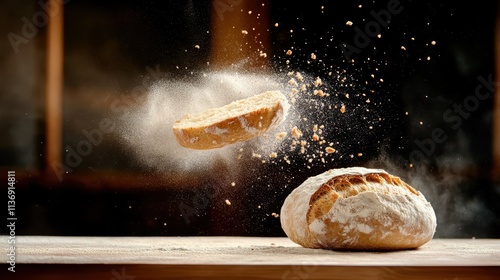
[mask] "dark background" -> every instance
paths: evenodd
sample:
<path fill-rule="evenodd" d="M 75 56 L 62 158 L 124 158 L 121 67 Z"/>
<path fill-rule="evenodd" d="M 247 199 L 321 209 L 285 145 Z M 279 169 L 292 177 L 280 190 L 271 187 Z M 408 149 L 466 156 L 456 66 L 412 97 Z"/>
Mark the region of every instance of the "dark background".
<path fill-rule="evenodd" d="M 361 103 L 366 98 L 356 94 L 367 92 L 372 101 L 369 115 L 360 111 L 347 121 L 326 116 L 335 126 L 335 140 L 340 141 L 346 155 L 364 151 L 364 157 L 343 157 L 333 166 L 318 165 L 309 170 L 301 158 L 296 158 L 293 165 L 261 165 L 251 160 L 244 162 L 248 172 L 241 176 L 237 184 L 245 187 L 231 192 L 222 186 L 218 175 L 208 172 L 197 174 L 184 185 L 172 179 L 190 177 L 185 174 L 167 174 L 169 179 L 162 182 L 143 180 L 149 176 L 158 176 L 157 172 L 140 165 L 114 139 L 102 144 L 74 173 L 87 174 L 101 170 L 120 171 L 139 175 L 122 186 L 117 179 L 84 181 L 71 177 L 60 183 L 47 182 L 38 171 L 44 168 L 43 98 L 39 94 L 40 81 L 36 77 L 43 74 L 43 30 L 15 56 L 6 39 L 2 43 L 2 73 L 6 78 L 2 83 L 2 130 L 6 134 L 0 141 L 0 166 L 24 174 L 16 189 L 17 235 L 228 235 L 283 236 L 279 221 L 272 213 L 278 213 L 285 197 L 306 178 L 331 168 L 361 165 L 386 168 L 424 192 L 435 208 L 438 218 L 437 237 L 500 237 L 500 183 L 491 179 L 493 98 L 486 100 L 456 130 L 443 120 L 443 113 L 475 92 L 478 76 L 487 77 L 495 72 L 494 43 L 497 2 L 469 2 L 401 1 L 403 12 L 392 16 L 390 24 L 381 30 L 382 38 L 371 38 L 370 43 L 352 56 L 354 63 L 346 59 L 340 47 L 342 43 L 352 43 L 355 36 L 354 25 L 362 28 L 373 19 L 369 12 L 386 9 L 388 1 L 310 1 L 298 4 L 287 1 L 266 2 L 270 10 L 270 69 L 286 71 L 284 51 L 293 47 L 296 54 L 290 63 L 292 67 L 314 76 L 330 71 L 345 71 L 351 86 L 330 80 L 337 91 L 351 94 L 353 103 Z M 159 65 L 169 78 L 185 79 L 190 73 L 209 69 L 206 62 L 210 60 L 210 21 L 216 19 L 210 10 L 211 1 L 74 1 L 65 5 L 65 57 L 64 144 L 76 143 L 81 137 L 79 127 L 87 125 L 107 113 L 97 100 L 109 92 L 128 92 L 142 82 L 146 66 Z M 10 1 L 6 6 L 2 32 L 19 32 L 22 17 L 31 15 L 40 8 L 30 1 Z M 434 152 L 409 167 L 408 156 L 419 148 L 414 141 L 429 138 L 434 128 L 442 128 L 448 137 L 445 143 L 436 145 Z M 380 118 L 375 133 L 364 132 L 361 125 L 368 118 Z M 321 58 L 321 63 L 307 63 L 307 56 L 313 52 Z M 201 52 L 184 53 L 195 44 L 200 44 Z M 95 96 L 80 93 L 96 87 Z M 246 5 L 240 4 L 232 12 L 238 12 Z M 223 202 L 230 198 L 231 210 Z M 345 26 L 347 21 L 355 23 L 352 27 Z M 375 72 L 377 79 L 369 77 Z"/>

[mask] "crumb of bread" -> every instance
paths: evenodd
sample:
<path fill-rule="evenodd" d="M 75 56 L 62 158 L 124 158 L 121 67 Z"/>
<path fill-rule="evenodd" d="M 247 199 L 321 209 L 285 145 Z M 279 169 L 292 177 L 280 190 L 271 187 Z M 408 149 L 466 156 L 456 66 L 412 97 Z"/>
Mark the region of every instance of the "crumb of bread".
<path fill-rule="evenodd" d="M 316 60 L 316 55 L 313 53 L 311 53 L 311 58 L 312 60 Z"/>
<path fill-rule="evenodd" d="M 296 127 L 298 126 L 294 126 L 292 129 L 291 133 L 294 138 L 298 138 L 302 136 L 302 134 L 301 130 Z"/>
<path fill-rule="evenodd" d="M 197 49 L 200 49 L 200 46 L 198 45 L 193 46 Z"/>
<path fill-rule="evenodd" d="M 316 86 L 316 87 L 320 85 L 322 85 L 322 81 L 318 76 L 314 82 L 314 86 Z"/>
<path fill-rule="evenodd" d="M 353 24 L 353 22 L 351 21 L 347 21 L 346 24 L 348 26 L 352 26 Z"/>
<path fill-rule="evenodd" d="M 271 158 L 277 158 L 277 153 L 275 152 L 271 152 L 269 156 Z"/>
<path fill-rule="evenodd" d="M 319 139 L 319 137 L 315 132 L 312 137 L 313 142 L 314 141 L 318 141 Z"/>
<path fill-rule="evenodd" d="M 319 89 L 321 90 L 315 90 L 314 89 L 313 94 L 321 97 L 325 96 L 325 92 L 324 94 L 323 90 Z"/>
<path fill-rule="evenodd" d="M 276 218 L 280 217 L 278 216 L 280 215 L 274 212 L 271 214 L 271 215 Z"/>
<path fill-rule="evenodd" d="M 434 39 L 432 42 L 431 40 L 431 45 L 436 45 L 436 41 Z"/>
<path fill-rule="evenodd" d="M 401 46 L 401 50 L 405 51 L 406 49 L 406 47 L 405 46 Z"/>
<path fill-rule="evenodd" d="M 288 81 L 288 85 L 289 83 L 290 85 L 298 87 L 298 85 L 297 81 L 293 78 L 292 78 Z"/>
<path fill-rule="evenodd" d="M 303 146 L 301 146 L 299 152 L 302 154 L 306 153 L 305 152 L 305 147 Z"/>
<path fill-rule="evenodd" d="M 274 26 L 277 27 L 279 26 L 279 23 L 275 23 Z"/>
<path fill-rule="evenodd" d="M 286 55 L 292 55 L 292 49 L 291 51 L 290 49 L 286 51 Z"/>
<path fill-rule="evenodd" d="M 275 136 L 276 140 L 280 140 L 284 138 L 287 134 L 286 132 L 278 132 L 280 133 L 276 133 Z"/>
<path fill-rule="evenodd" d="M 359 157 L 363 156 L 363 153 L 358 153 L 357 156 Z"/>
<path fill-rule="evenodd" d="M 232 182 L 231 185 L 232 186 L 234 187 L 236 184 L 235 182 Z"/>
<path fill-rule="evenodd" d="M 317 132 L 318 130 L 318 125 L 316 124 L 314 125 L 313 126 L 313 132 Z"/>
<path fill-rule="evenodd" d="M 298 80 L 302 82 L 304 79 L 301 73 L 300 72 L 296 72 L 296 75 L 295 75 Z"/>
<path fill-rule="evenodd" d="M 248 31 L 244 30 L 242 30 L 241 33 L 247 35 L 248 33 Z"/>
<path fill-rule="evenodd" d="M 345 113 L 346 109 L 345 105 L 342 105 L 340 109 L 341 114 L 342 113 Z"/>
<path fill-rule="evenodd" d="M 291 162 L 288 158 L 288 156 L 284 156 L 284 158 L 283 158 L 287 164 L 291 164 Z"/>
<path fill-rule="evenodd" d="M 256 158 L 260 158 L 258 159 L 262 158 L 262 155 L 252 152 L 252 157 Z"/>
<path fill-rule="evenodd" d="M 227 198 L 225 201 L 226 205 L 231 205 L 231 203 Z"/>

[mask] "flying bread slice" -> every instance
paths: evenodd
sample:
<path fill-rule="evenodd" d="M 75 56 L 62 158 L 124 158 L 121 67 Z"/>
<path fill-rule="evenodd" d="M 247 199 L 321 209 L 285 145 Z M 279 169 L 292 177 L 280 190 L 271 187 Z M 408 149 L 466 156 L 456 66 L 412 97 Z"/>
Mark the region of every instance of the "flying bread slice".
<path fill-rule="evenodd" d="M 186 148 L 203 150 L 219 148 L 229 144 L 245 141 L 256 137 L 280 124 L 285 120 L 288 109 L 290 107 L 286 97 L 279 91 L 269 91 L 244 99 L 238 100 L 224 106 L 207 110 L 199 113 L 185 115 L 175 122 L 173 126 L 173 132 L 179 144 Z"/>

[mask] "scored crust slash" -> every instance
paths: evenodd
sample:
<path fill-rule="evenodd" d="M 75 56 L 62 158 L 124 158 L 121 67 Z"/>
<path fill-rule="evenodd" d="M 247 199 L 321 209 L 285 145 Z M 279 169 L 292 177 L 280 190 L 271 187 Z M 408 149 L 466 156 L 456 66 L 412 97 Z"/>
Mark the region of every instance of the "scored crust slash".
<path fill-rule="evenodd" d="M 175 122 L 173 126 L 173 132 L 178 143 L 183 147 L 202 150 L 219 148 L 233 143 L 245 141 L 254 138 L 271 129 L 276 127 L 284 121 L 290 106 L 285 96 L 279 91 L 269 91 L 244 99 L 238 100 L 221 107 L 209 109 L 199 113 L 185 115 Z"/>

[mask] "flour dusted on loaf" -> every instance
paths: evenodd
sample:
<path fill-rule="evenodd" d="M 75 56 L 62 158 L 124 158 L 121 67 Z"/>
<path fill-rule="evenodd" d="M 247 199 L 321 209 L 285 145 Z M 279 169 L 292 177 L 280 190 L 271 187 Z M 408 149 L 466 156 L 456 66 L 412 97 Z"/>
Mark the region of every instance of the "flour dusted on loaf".
<path fill-rule="evenodd" d="M 281 224 L 288 237 L 293 241 L 305 247 L 347 250 L 388 250 L 417 248 L 431 239 L 435 231 L 436 225 L 436 217 L 430 204 L 421 193 L 417 191 L 397 177 L 390 175 L 385 170 L 357 167 L 339 169 L 333 169 L 308 179 L 290 194 L 285 201 L 281 210 Z"/>
<path fill-rule="evenodd" d="M 238 100 L 224 106 L 217 108 L 213 108 L 200 113 L 185 115 L 174 123 L 173 128 L 173 132 L 179 144 L 187 148 L 196 149 L 213 149 L 237 142 L 245 141 L 258 136 L 267 131 L 276 127 L 284 121 L 290 106 L 285 96 L 279 91 L 269 91 L 244 99 Z"/>

